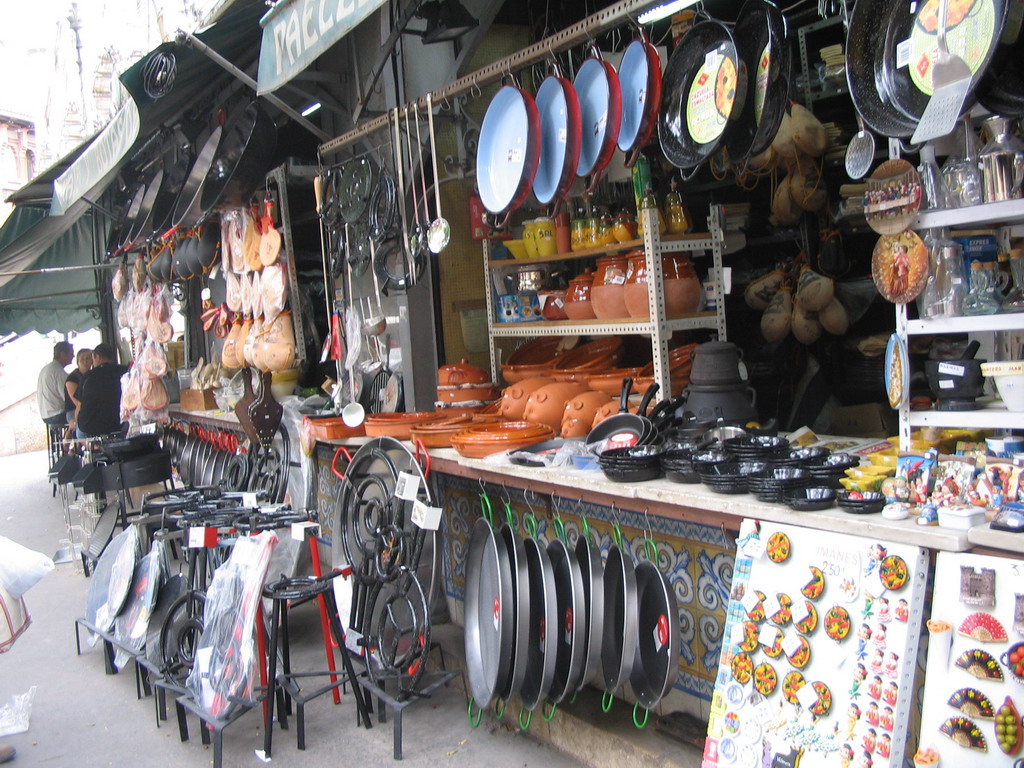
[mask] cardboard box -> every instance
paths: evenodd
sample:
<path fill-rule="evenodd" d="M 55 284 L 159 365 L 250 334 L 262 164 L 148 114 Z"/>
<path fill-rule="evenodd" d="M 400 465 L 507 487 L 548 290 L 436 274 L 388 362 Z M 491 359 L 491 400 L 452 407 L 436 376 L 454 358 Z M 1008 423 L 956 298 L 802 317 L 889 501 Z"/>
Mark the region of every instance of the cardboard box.
<path fill-rule="evenodd" d="M 196 390 L 190 388 L 180 390 L 180 406 L 182 411 L 201 411 L 216 409 L 216 403 L 213 389 Z"/>
<path fill-rule="evenodd" d="M 831 421 L 830 434 L 841 436 L 874 437 L 884 437 L 891 434 L 897 429 L 898 423 L 897 413 L 885 405 L 877 403 L 871 403 L 854 406 L 835 407 L 831 413 Z"/>

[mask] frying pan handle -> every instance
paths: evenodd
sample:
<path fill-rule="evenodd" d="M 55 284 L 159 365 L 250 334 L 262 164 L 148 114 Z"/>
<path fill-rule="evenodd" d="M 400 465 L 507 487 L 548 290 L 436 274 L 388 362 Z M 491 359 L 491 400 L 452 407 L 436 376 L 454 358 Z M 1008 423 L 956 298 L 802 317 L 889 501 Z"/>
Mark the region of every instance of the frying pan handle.
<path fill-rule="evenodd" d="M 588 543 L 593 544 L 592 530 L 589 524 L 589 521 L 585 514 L 581 516 L 581 521 L 583 529 L 583 534 Z"/>
<path fill-rule="evenodd" d="M 646 416 L 647 410 L 651 401 L 660 388 L 660 384 L 657 382 L 652 382 L 652 383 L 645 393 L 641 401 L 638 412 L 642 416 Z"/>
<path fill-rule="evenodd" d="M 490 500 L 486 493 L 481 493 L 480 496 L 482 515 L 493 528 L 493 512 Z"/>
<path fill-rule="evenodd" d="M 649 710 L 640 706 L 640 702 L 635 702 L 633 709 L 633 713 L 632 717 L 635 727 L 642 730 L 647 724 L 649 716 Z M 638 719 L 638 712 L 641 708 L 643 712 L 643 720 Z"/>
<path fill-rule="evenodd" d="M 548 698 L 542 707 L 542 717 L 545 722 L 550 722 L 554 716 L 557 708 L 557 704 L 549 698 Z"/>
<path fill-rule="evenodd" d="M 353 458 L 345 446 L 338 446 L 332 458 L 331 465 L 331 470 L 335 476 L 342 480 L 346 479 L 344 474 L 337 469 L 336 465 L 339 455 L 344 455 L 350 464 Z"/>
<path fill-rule="evenodd" d="M 614 697 L 612 691 L 606 689 L 602 694 L 601 701 L 601 707 L 603 712 L 608 713 L 613 705 Z"/>
<path fill-rule="evenodd" d="M 598 46 L 596 42 L 592 42 L 589 48 L 589 53 L 591 57 L 596 59 L 602 62 L 604 61 L 602 53 Z"/>
<path fill-rule="evenodd" d="M 527 709 L 523 706 L 520 711 L 518 720 L 520 729 L 524 731 L 528 730 L 532 721 L 533 712 Z M 523 719 L 525 714 L 525 720 Z"/>
<path fill-rule="evenodd" d="M 603 171 L 596 171 L 591 177 L 591 179 L 587 187 L 586 192 L 589 194 L 593 194 L 596 190 L 598 186 L 602 176 Z"/>
<path fill-rule="evenodd" d="M 473 728 L 477 728 L 481 721 L 483 709 L 479 707 L 476 708 L 476 714 L 475 719 L 473 713 L 475 702 L 474 698 L 470 696 L 467 709 L 467 716 L 469 724 Z"/>
<path fill-rule="evenodd" d="M 494 224 L 494 229 L 499 230 L 503 230 L 507 228 L 512 216 L 513 212 L 511 208 L 504 214 L 499 223 L 497 220 Z"/>
<path fill-rule="evenodd" d="M 160 239 L 165 241 L 171 239 L 179 230 L 181 225 L 175 225 L 161 235 Z"/>
<path fill-rule="evenodd" d="M 620 408 L 619 413 L 628 413 L 628 401 L 632 388 L 633 382 L 632 378 L 627 376 L 623 378 L 622 390 L 620 397 Z"/>
<path fill-rule="evenodd" d="M 626 157 L 624 164 L 624 168 L 632 168 L 640 157 L 642 147 L 636 146 Z"/>

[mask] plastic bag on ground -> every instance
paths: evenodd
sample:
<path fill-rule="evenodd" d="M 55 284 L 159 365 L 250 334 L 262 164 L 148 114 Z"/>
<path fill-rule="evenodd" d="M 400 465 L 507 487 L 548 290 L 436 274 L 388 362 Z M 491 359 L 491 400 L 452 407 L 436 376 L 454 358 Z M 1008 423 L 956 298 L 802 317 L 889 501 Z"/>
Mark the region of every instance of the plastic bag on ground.
<path fill-rule="evenodd" d="M 41 553 L 30 549 L 4 536 L 0 536 L 0 583 L 12 597 L 19 598 L 45 576 L 55 568 L 52 559 Z"/>
<path fill-rule="evenodd" d="M 10 696 L 7 703 L 0 710 L 0 737 L 26 732 L 29 728 L 33 701 L 37 686 L 33 686 L 24 694 Z"/>

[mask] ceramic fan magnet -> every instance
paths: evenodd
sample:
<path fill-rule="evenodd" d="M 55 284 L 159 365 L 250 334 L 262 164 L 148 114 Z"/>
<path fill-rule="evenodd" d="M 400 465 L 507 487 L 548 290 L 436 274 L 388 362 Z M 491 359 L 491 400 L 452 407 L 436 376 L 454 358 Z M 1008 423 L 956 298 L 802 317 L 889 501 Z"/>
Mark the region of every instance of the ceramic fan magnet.
<path fill-rule="evenodd" d="M 894 235 L 904 231 L 911 225 L 921 205 L 922 189 L 920 176 L 912 164 L 902 159 L 893 159 L 879 165 L 867 180 L 867 190 L 864 196 L 865 217 L 873 230 L 881 235 Z"/>
<path fill-rule="evenodd" d="M 981 612 L 975 612 L 966 617 L 961 623 L 957 630 L 958 634 L 984 643 L 997 642 L 1007 642 L 1007 633 L 1001 623 L 992 614 Z"/>

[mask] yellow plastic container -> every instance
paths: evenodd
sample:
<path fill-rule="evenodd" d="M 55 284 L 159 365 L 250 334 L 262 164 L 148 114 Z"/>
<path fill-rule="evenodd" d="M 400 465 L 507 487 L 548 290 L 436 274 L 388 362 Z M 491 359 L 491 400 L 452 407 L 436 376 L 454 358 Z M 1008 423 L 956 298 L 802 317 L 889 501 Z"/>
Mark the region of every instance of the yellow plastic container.
<path fill-rule="evenodd" d="M 868 491 L 879 491 L 881 484 L 885 478 L 881 476 L 859 478 L 845 477 L 839 479 L 840 483 L 846 490 L 863 492 Z"/>
<path fill-rule="evenodd" d="M 503 243 L 506 248 L 512 255 L 516 259 L 527 259 L 529 257 L 524 240 L 520 239 L 514 240 L 506 240 Z"/>
<path fill-rule="evenodd" d="M 897 450 L 893 448 L 882 451 L 874 452 L 866 456 L 872 466 L 880 466 L 895 469 L 897 464 Z"/>

